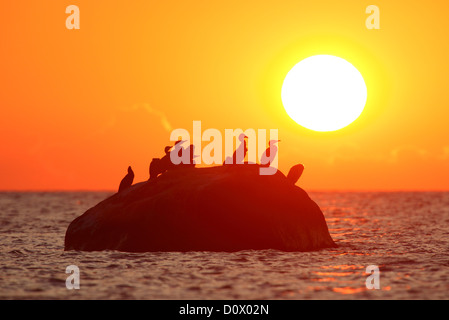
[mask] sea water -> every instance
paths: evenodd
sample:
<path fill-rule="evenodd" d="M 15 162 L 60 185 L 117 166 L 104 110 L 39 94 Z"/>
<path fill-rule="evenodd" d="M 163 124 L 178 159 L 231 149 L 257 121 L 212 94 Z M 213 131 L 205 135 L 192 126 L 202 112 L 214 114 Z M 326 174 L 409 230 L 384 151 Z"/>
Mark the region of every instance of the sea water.
<path fill-rule="evenodd" d="M 360 192 L 309 192 L 310 197 L 322 208 L 331 235 L 339 247 L 311 252 L 285 252 L 274 250 L 247 250 L 233 253 L 217 252 L 175 252 L 129 253 L 113 251 L 91 252 L 64 251 L 64 235 L 70 222 L 100 201 L 112 194 L 107 192 L 5 192 L 0 194 L 0 299 L 254 299 L 449 299 L 449 192 Z M 66 286 L 66 267 L 72 265 L 79 267 L 80 289 L 70 290 Z M 366 272 L 368 266 L 377 266 L 379 270 L 379 289 L 367 289 L 366 280 L 371 274 Z"/>

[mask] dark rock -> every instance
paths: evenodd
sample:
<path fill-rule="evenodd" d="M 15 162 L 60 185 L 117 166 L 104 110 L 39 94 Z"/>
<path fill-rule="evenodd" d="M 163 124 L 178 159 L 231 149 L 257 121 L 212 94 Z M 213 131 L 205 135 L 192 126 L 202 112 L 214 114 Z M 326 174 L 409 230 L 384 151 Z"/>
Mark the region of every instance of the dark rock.
<path fill-rule="evenodd" d="M 90 251 L 107 249 L 134 252 L 157 251 L 236 251 L 250 249 L 275 249 L 287 251 L 308 251 L 336 246 L 330 235 L 323 215 L 317 204 L 311 200 L 305 191 L 296 186 L 279 171 L 275 175 L 267 176 L 259 174 L 259 165 L 228 165 L 207 168 L 196 168 L 185 166 L 170 170 L 153 180 L 136 184 L 104 200 L 73 221 L 67 229 L 65 239 L 65 250 L 83 250 Z"/>

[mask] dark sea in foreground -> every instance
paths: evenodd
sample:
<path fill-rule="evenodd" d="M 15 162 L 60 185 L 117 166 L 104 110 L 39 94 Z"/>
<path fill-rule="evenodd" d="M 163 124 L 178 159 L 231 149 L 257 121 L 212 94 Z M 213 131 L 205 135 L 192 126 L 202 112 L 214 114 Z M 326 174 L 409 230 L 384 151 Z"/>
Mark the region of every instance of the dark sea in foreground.
<path fill-rule="evenodd" d="M 94 252 L 64 252 L 64 235 L 69 222 L 111 194 L 103 192 L 38 192 L 28 193 L 4 192 L 0 195 L 0 299 L 219 299 L 449 299 L 449 192 L 350 192 L 346 193 L 310 192 L 310 196 L 322 208 L 331 235 L 340 247 L 312 252 L 284 252 L 273 250 L 255 251 L 251 250 L 232 253 L 214 252 L 192 252 L 126 253 L 114 251 Z M 70 265 L 77 265 L 80 271 L 80 290 L 66 289 L 66 268 Z M 380 272 L 380 289 L 367 290 L 365 283 L 367 276 L 366 267 L 370 265 L 378 265 Z"/>

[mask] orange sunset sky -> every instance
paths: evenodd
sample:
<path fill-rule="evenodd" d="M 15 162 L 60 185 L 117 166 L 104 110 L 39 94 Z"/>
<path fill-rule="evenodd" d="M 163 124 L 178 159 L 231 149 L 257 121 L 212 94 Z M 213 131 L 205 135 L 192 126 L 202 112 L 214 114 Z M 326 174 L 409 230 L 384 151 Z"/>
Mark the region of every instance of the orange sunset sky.
<path fill-rule="evenodd" d="M 152 158 L 162 156 L 173 128 L 184 128 L 192 132 L 192 120 L 201 120 L 203 129 L 275 129 L 279 129 L 279 169 L 285 173 L 295 163 L 303 163 L 306 169 L 297 184 L 307 190 L 449 190 L 449 40 L 449 4 L 442 1 L 263 1 L 92 1 L 16 0 L 2 3 L 0 14 L 1 51 L 0 190 L 115 190 L 129 165 L 134 168 L 136 182 L 148 179 L 148 166 Z M 284 76 L 300 60 L 315 54 L 337 55 L 352 63 L 363 74 L 368 90 L 368 98 L 364 113 L 353 124 L 336 132 L 320 133 L 298 126 L 284 111 L 280 94 Z M 380 8 L 380 30 L 367 30 L 365 8 L 372 3 Z M 72 4 L 80 7 L 80 30 L 67 30 L 65 8 Z"/>

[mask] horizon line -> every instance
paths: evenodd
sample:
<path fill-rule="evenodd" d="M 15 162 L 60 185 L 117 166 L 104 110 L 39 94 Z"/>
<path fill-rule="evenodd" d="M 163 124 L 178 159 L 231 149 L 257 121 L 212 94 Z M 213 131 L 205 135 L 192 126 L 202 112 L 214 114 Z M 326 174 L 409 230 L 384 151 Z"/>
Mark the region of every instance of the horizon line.
<path fill-rule="evenodd" d="M 307 192 L 315 193 L 319 192 L 330 193 L 358 193 L 370 193 L 374 192 L 387 193 L 411 193 L 418 192 L 423 193 L 427 192 L 440 193 L 449 192 L 449 189 L 384 189 L 310 189 L 306 190 L 305 188 L 298 186 L 302 189 Z M 80 192 L 94 192 L 101 193 L 99 192 L 117 193 L 117 189 L 0 189 L 0 193 L 36 193 L 43 192 L 47 193 Z"/>

